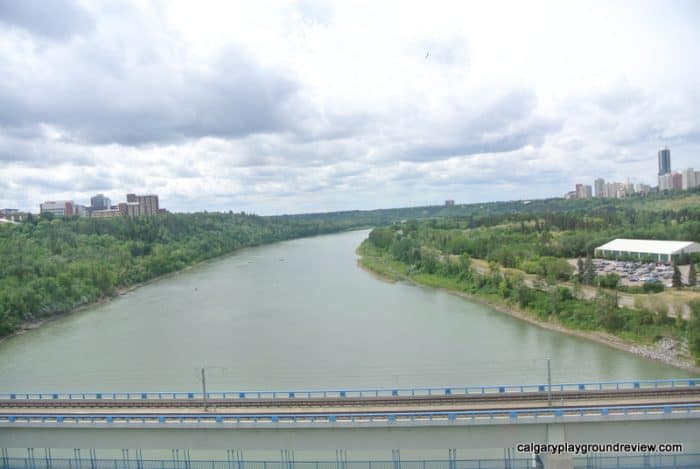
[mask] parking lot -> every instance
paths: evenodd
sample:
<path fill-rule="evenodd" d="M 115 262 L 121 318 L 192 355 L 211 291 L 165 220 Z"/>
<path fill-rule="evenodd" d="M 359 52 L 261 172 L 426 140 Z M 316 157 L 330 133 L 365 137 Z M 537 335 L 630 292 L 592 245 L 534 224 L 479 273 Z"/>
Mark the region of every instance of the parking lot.
<path fill-rule="evenodd" d="M 596 259 L 593 260 L 598 275 L 605 275 L 609 273 L 614 273 L 620 276 L 622 285 L 640 285 L 646 282 L 661 282 L 667 287 L 671 287 L 673 271 L 673 267 L 669 265 L 653 263 L 634 262 Z"/>

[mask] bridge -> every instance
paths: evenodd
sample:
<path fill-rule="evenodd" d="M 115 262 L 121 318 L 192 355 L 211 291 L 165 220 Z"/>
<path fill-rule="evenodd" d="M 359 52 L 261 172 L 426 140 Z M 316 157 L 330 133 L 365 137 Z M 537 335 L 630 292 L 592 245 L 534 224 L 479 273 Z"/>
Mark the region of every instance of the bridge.
<path fill-rule="evenodd" d="M 661 380 L 495 386 L 345 390 L 242 391 L 232 392 L 12 393 L 0 394 L 0 448 L 4 448 L 0 468 L 20 467 L 60 467 L 59 461 L 45 456 L 43 465 L 32 466 L 29 452 L 15 459 L 17 449 L 66 449 L 106 450 L 119 448 L 185 450 L 279 450 L 293 460 L 294 451 L 334 450 L 339 451 L 392 451 L 393 469 L 401 469 L 400 449 L 439 450 L 448 455 L 443 467 L 469 467 L 467 462 L 454 466 L 457 452 L 486 448 L 510 450 L 502 464 L 531 464 L 533 455 L 513 450 L 522 443 L 575 444 L 625 443 L 682 444 L 681 454 L 648 454 L 634 457 L 661 458 L 651 464 L 656 467 L 673 457 L 671 467 L 687 463 L 689 467 L 700 467 L 700 436 L 700 379 Z M 570 455 L 545 458 L 546 467 L 574 467 L 576 457 Z M 615 455 L 619 464 L 632 456 Z M 218 464 L 211 459 L 208 468 Z"/>

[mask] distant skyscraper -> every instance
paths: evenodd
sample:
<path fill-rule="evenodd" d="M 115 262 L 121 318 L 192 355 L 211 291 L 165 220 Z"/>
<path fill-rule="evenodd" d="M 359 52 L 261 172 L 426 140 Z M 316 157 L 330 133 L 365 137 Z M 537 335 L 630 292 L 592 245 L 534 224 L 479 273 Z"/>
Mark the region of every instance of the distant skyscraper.
<path fill-rule="evenodd" d="M 599 178 L 594 181 L 595 191 L 595 197 L 605 197 L 607 196 L 605 192 L 605 181 L 603 178 Z"/>
<path fill-rule="evenodd" d="M 666 147 L 667 148 L 660 149 L 658 153 L 658 158 L 659 176 L 666 174 L 671 173 L 671 169 L 670 150 Z"/>
<path fill-rule="evenodd" d="M 110 209 L 110 199 L 106 197 L 102 194 L 98 194 L 91 198 L 91 208 L 94 210 L 105 210 Z"/>

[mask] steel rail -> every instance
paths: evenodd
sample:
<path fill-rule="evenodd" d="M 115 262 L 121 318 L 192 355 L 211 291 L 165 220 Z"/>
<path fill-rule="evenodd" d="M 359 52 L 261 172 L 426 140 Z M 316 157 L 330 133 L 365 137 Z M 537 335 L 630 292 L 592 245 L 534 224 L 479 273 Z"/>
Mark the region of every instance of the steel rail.
<path fill-rule="evenodd" d="M 659 405 L 603 406 L 590 407 L 515 409 L 491 411 L 482 410 L 415 412 L 318 413 L 278 414 L 223 414 L 219 413 L 177 414 L 117 414 L 107 415 L 77 414 L 0 414 L 0 426 L 5 427 L 26 424 L 31 425 L 54 424 L 103 424 L 108 426 L 112 424 L 233 424 L 326 423 L 330 424 L 355 423 L 428 423 L 436 421 L 451 423 L 459 420 L 465 423 L 488 420 L 495 421 L 517 423 L 519 419 L 529 421 L 546 418 L 603 418 L 616 417 L 635 418 L 652 416 L 700 418 L 700 404 L 661 404 Z"/>
<path fill-rule="evenodd" d="M 318 407 L 339 407 L 404 406 L 418 406 L 479 405 L 502 402 L 515 403 L 542 402 L 547 400 L 547 393 L 502 394 L 429 396 L 400 396 L 391 398 L 381 397 L 346 398 L 278 399 L 207 399 L 207 405 L 216 408 L 303 407 L 309 408 Z M 179 399 L 148 400 L 134 399 L 81 399 L 75 400 L 61 399 L 43 400 L 25 399 L 1 399 L 0 409 L 7 408 L 191 408 L 203 405 L 203 400 L 189 399 L 185 400 Z M 634 400 L 687 397 L 700 399 L 700 388 L 661 388 L 659 389 L 647 389 L 608 391 L 565 391 L 552 393 L 553 400 L 560 404 L 569 401 L 604 400 Z"/>

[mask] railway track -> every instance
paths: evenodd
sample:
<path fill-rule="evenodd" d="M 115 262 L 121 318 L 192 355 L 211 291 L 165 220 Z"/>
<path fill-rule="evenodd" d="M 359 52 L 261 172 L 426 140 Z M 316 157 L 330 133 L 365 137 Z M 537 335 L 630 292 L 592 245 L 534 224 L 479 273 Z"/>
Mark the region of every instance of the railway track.
<path fill-rule="evenodd" d="M 308 410 L 302 411 L 286 410 L 273 412 L 268 410 L 253 412 L 242 412 L 236 413 L 216 410 L 205 413 L 200 412 L 196 413 L 180 414 L 169 412 L 160 414 L 153 412 L 131 412 L 127 414 L 102 411 L 85 413 L 73 412 L 59 412 L 55 410 L 39 413 L 23 413 L 20 415 L 29 416 L 36 415 L 42 417 L 59 415 L 67 417 L 86 415 L 92 417 L 100 417 L 124 415 L 130 417 L 151 417 L 155 415 L 170 415 L 175 418 L 190 418 L 205 417 L 215 415 L 219 416 L 242 417 L 253 416 L 257 417 L 276 416 L 281 417 L 290 416 L 319 415 L 360 416 L 374 414 L 405 414 L 426 412 L 435 415 L 446 415 L 450 413 L 466 412 L 472 409 L 461 407 L 454 408 L 446 407 L 438 410 L 396 411 L 377 412 L 357 409 L 340 412 L 333 412 L 321 411 L 315 412 Z M 522 407 L 516 409 L 496 407 L 479 408 L 478 412 L 499 412 L 506 414 L 514 410 L 522 412 L 533 411 L 538 411 L 546 407 L 540 406 Z M 558 404 L 551 408 L 555 409 L 599 409 L 601 405 L 591 404 L 578 404 L 571 403 L 562 405 Z M 680 402 L 667 402 L 668 405 L 681 404 L 696 404 L 700 405 L 700 401 L 692 402 L 684 401 Z M 17 414 L 0 411 L 0 417 Z"/>
<path fill-rule="evenodd" d="M 281 399 L 259 398 L 226 398 L 207 399 L 206 406 L 217 409 L 292 408 L 312 409 L 317 408 L 358 408 L 369 407 L 414 408 L 437 406 L 442 410 L 466 410 L 471 405 L 479 405 L 481 410 L 485 404 L 531 404 L 547 402 L 549 395 L 545 392 L 522 393 L 427 396 L 373 397 L 351 398 L 285 398 Z M 1 399 L 0 404 L 0 411 L 13 408 L 30 409 L 57 409 L 61 408 L 80 409 L 157 409 L 199 408 L 204 405 L 203 399 L 160 399 L 156 400 L 144 399 Z M 569 405 L 582 406 L 582 401 L 593 401 L 613 400 L 624 402 L 656 402 L 660 399 L 664 399 L 664 403 L 700 403 L 700 388 L 669 388 L 663 389 L 564 391 L 552 392 L 552 403 L 558 407 Z"/>

